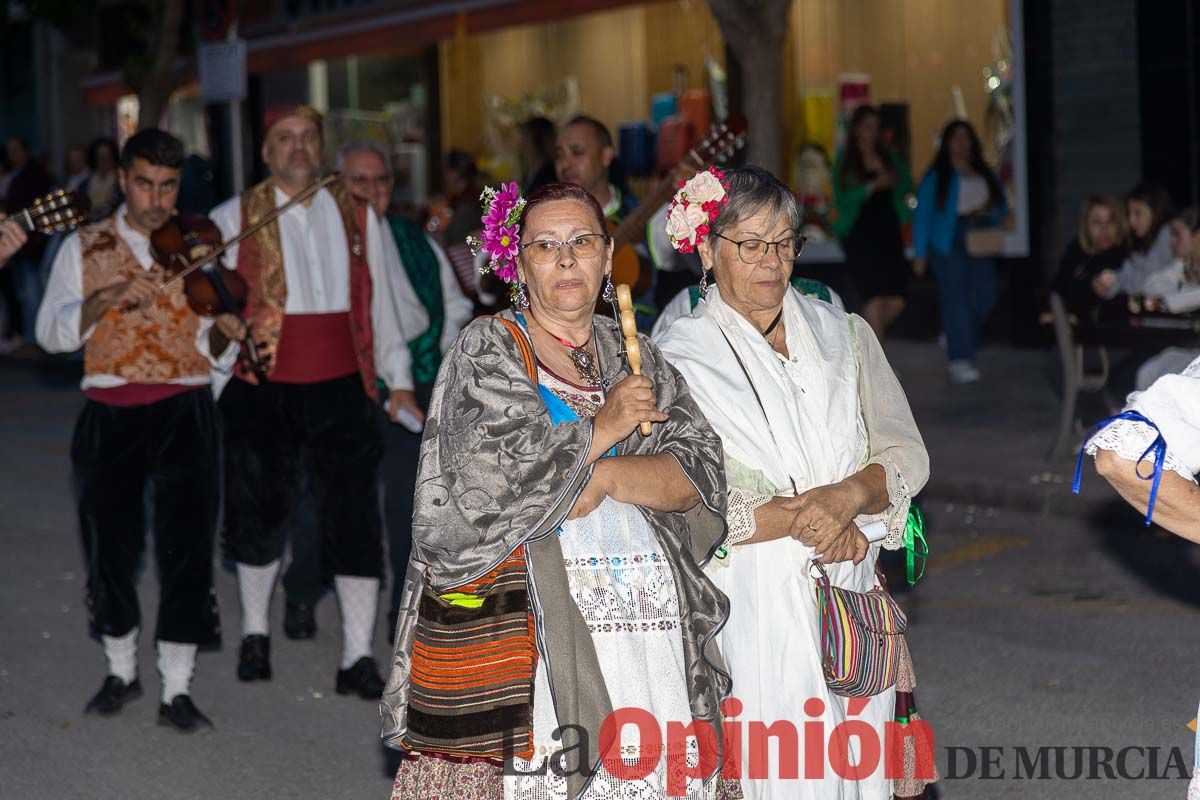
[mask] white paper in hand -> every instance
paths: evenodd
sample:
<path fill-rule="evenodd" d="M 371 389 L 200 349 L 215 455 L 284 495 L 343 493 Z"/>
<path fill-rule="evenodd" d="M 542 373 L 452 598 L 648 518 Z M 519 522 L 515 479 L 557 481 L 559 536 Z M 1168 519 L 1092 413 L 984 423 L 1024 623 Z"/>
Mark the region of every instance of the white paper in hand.
<path fill-rule="evenodd" d="M 401 408 L 396 414 L 396 418 L 393 422 L 401 425 L 408 430 L 414 433 L 421 433 L 423 430 L 423 422 L 417 418 L 414 414 L 405 408 Z M 391 402 L 389 398 L 384 404 L 384 409 L 391 420 Z"/>

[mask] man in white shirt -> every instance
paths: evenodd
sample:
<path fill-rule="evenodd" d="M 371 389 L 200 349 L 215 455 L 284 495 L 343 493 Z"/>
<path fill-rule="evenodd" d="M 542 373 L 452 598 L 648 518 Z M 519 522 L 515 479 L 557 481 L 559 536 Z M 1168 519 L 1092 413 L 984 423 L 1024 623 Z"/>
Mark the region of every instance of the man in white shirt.
<path fill-rule="evenodd" d="M 214 328 L 236 340 L 244 329 L 238 317 L 221 315 L 215 324 L 190 310 L 179 281 L 160 289 L 165 274 L 151 257 L 149 236 L 173 215 L 184 155 L 180 140 L 154 128 L 133 135 L 124 146 L 118 178 L 127 200 L 113 216 L 68 235 L 57 254 L 36 323 L 37 342 L 48 352 L 84 351 L 83 389 L 88 398 L 77 422 L 71 453 L 88 578 L 87 591 L 91 633 L 102 641 L 109 675 L 85 710 L 111 716 L 142 693 L 137 671 L 138 634 L 141 621 L 136 589 L 145 537 L 144 495 L 150 488 L 160 600 L 155 638 L 162 684 L 158 722 L 186 732 L 210 723 L 189 698 L 196 648 L 220 643 L 211 574 L 220 492 L 218 414 L 210 389 L 210 364 L 196 344 Z"/>
<path fill-rule="evenodd" d="M 242 681 L 270 680 L 268 605 L 281 562 L 285 526 L 306 480 L 313 492 L 324 577 L 332 577 L 342 614 L 343 649 L 335 686 L 338 693 L 378 699 L 384 686 L 371 650 L 383 560 L 378 478 L 383 446 L 376 406 L 377 380 L 389 387 L 391 406 L 412 406 L 413 394 L 408 340 L 424 329 L 398 317 L 391 278 L 385 269 L 380 225 L 364 204 L 357 204 L 335 183 L 292 207 L 227 253 L 226 266 L 236 269 L 249 285 L 246 313 L 258 348 L 267 361 L 267 380 L 234 366 L 218 333 L 208 345 L 215 366 L 225 373 L 235 372 L 218 401 L 224 419 L 226 498 L 223 543 L 236 564 L 242 610 L 242 639 L 237 674 Z M 309 106 L 295 106 L 267 111 L 262 154 L 272 177 L 217 207 L 211 215 L 228 240 L 314 183 L 321 170 L 322 116 Z"/>
<path fill-rule="evenodd" d="M 473 315 L 473 305 L 461 290 L 452 265 L 444 251 L 419 226 L 407 220 L 387 214 L 394 181 L 385 150 L 367 142 L 354 142 L 344 145 L 338 152 L 338 167 L 345 185 L 354 198 L 368 202 L 382 223 L 385 256 L 390 270 L 408 277 L 430 321 L 428 329 L 409 342 L 418 408 L 408 419 L 409 428 L 423 422 L 443 355 Z M 412 504 L 421 438 L 420 433 L 395 424 L 385 434 L 385 511 L 392 579 L 389 631 L 394 631 L 411 545 Z M 392 420 L 397 422 L 396 409 L 392 408 Z"/>

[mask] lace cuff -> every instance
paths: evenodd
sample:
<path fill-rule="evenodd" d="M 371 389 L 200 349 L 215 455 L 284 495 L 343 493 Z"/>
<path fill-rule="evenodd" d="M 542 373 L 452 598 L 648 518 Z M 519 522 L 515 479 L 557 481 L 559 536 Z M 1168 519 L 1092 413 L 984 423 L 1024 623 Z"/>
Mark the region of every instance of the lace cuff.
<path fill-rule="evenodd" d="M 1113 451 L 1121 458 L 1133 462 L 1137 462 L 1156 438 L 1156 432 L 1147 425 L 1133 420 L 1121 419 L 1106 426 L 1087 441 L 1086 453 L 1093 456 L 1101 449 Z M 1168 448 L 1164 461 L 1164 468 L 1175 472 L 1191 482 L 1196 482 L 1188 466 L 1180 462 Z"/>
<path fill-rule="evenodd" d="M 728 532 L 726 539 L 718 550 L 716 555 L 709 563 L 705 570 L 727 568 L 734 545 L 752 538 L 756 531 L 755 510 L 770 501 L 774 495 L 756 493 L 734 488 L 728 490 L 728 499 L 726 520 Z"/>
<path fill-rule="evenodd" d="M 772 499 L 771 495 L 762 495 L 749 492 L 739 489 L 730 489 L 728 493 L 727 519 L 728 527 L 728 535 L 724 545 L 730 547 L 753 537 L 756 531 L 755 510 Z"/>
<path fill-rule="evenodd" d="M 880 456 L 870 460 L 868 464 L 879 464 L 885 471 L 889 503 L 889 507 L 879 514 L 863 515 L 858 519 L 866 522 L 883 521 L 888 531 L 881 543 L 883 548 L 890 550 L 897 550 L 903 548 L 903 537 L 908 517 L 909 508 L 911 504 L 911 493 L 907 483 L 896 464 L 890 459 Z"/>

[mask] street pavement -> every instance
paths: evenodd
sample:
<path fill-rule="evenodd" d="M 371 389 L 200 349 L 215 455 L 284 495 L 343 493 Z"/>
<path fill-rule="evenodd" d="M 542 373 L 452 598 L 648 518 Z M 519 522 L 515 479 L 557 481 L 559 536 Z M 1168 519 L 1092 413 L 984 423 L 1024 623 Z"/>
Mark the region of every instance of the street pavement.
<path fill-rule="evenodd" d="M 1067 777 L 1079 752 L 1086 770 L 1092 754 L 1076 748 L 1159 748 L 1125 752 L 1124 774 L 1144 772 L 1153 756 L 1155 776 L 1168 772 L 1172 747 L 1189 771 L 1200 678 L 1196 669 L 1200 559 L 1191 545 L 1148 529 L 1090 472 L 1080 497 L 1069 495 L 1072 461 L 1044 462 L 1056 410 L 1043 353 L 1000 349 L 983 353 L 984 383 L 967 388 L 946 385 L 941 353 L 931 344 L 895 343 L 888 346 L 932 454 L 933 477 L 921 500 L 929 521 L 930 557 L 922 583 L 899 596 L 911 615 L 910 646 L 917 670 L 919 709 L 936 731 L 941 798 L 1183 798 L 1186 779 L 1056 779 L 1053 760 L 1046 780 L 1019 779 L 1020 749 L 1063 748 Z M 82 715 L 82 708 L 105 674 L 100 647 L 86 637 L 82 566 L 71 497 L 68 456 L 73 419 L 82 402 L 72 365 L 0 361 L 0 536 L 6 555 L 0 562 L 0 798 L 381 798 L 389 795 L 391 764 L 378 739 L 379 716 L 374 704 L 332 692 L 339 645 L 336 604 L 330 596 L 319 606 L 317 640 L 292 643 L 281 634 L 281 597 L 276 598 L 272 640 L 275 680 L 266 684 L 239 684 L 234 677 L 238 623 L 237 588 L 230 572 L 217 571 L 217 587 L 225 634 L 224 650 L 200 654 L 193 696 L 217 728 L 188 737 L 155 725 L 158 684 L 151 638 L 157 594 L 152 560 L 140 584 L 145 619 L 139 668 L 147 694 L 110 720 Z M 386 664 L 387 646 L 381 623 L 376 640 L 376 654 Z"/>

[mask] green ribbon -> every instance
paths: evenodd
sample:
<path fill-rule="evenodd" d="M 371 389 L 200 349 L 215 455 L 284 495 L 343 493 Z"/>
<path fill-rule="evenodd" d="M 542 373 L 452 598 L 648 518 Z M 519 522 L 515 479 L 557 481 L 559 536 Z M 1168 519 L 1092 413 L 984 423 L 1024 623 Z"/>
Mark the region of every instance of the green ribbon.
<path fill-rule="evenodd" d="M 483 598 L 472 594 L 458 593 L 449 593 L 440 595 L 441 599 L 452 605 L 457 606 L 474 609 L 481 607 L 485 603 Z"/>
<path fill-rule="evenodd" d="M 907 580 L 910 585 L 915 585 L 923 576 L 925 569 L 925 565 L 929 550 L 925 535 L 926 527 L 924 516 L 916 504 L 911 502 L 909 509 L 902 541 L 906 551 L 906 558 Z M 916 571 L 916 558 L 921 558 L 920 573 Z"/>

